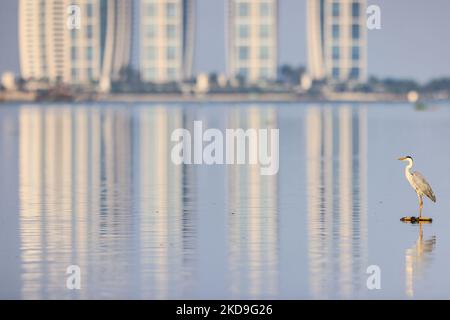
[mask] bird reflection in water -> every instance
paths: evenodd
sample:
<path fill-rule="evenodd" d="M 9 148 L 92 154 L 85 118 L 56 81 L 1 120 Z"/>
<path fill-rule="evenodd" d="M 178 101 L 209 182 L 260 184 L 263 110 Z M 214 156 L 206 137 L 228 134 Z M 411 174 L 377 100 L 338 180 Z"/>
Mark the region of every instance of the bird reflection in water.
<path fill-rule="evenodd" d="M 406 250 L 405 255 L 405 265 L 406 287 L 405 285 L 406 294 L 409 298 L 414 296 L 414 282 L 422 278 L 426 269 L 429 265 L 433 257 L 431 253 L 434 249 L 436 244 L 436 236 L 433 236 L 428 239 L 424 240 L 423 235 L 423 227 L 422 225 L 427 222 L 419 222 L 419 236 L 417 240 L 414 245 Z"/>

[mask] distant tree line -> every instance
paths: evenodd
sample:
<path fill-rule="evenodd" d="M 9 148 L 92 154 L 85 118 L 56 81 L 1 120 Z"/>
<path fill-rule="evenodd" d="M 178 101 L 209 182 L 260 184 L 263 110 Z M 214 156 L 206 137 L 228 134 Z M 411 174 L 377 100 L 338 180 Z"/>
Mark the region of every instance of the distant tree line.
<path fill-rule="evenodd" d="M 445 77 L 441 78 L 433 79 L 428 82 L 424 84 L 419 84 L 417 81 L 409 79 L 398 79 L 390 77 L 382 79 L 372 76 L 368 80 L 366 84 L 362 84 L 355 87 L 355 91 L 370 92 L 384 92 L 398 94 L 405 94 L 411 91 L 415 91 L 425 93 L 429 93 L 445 91 L 450 92 L 450 77 Z"/>
<path fill-rule="evenodd" d="M 370 93 L 382 93 L 405 94 L 411 91 L 416 91 L 424 93 L 446 92 L 450 93 L 450 77 L 444 77 L 431 80 L 425 84 L 421 84 L 414 80 L 389 77 L 387 78 L 379 78 L 371 75 L 366 83 L 361 84 L 347 83 L 330 84 L 325 81 L 315 81 L 309 92 L 318 95 L 323 88 L 331 88 L 335 91 L 340 92 L 350 91 Z M 236 77 L 232 85 L 229 80 L 225 86 L 219 84 L 219 75 L 216 73 L 209 73 L 209 85 L 211 93 L 242 92 L 288 92 L 299 86 L 302 78 L 306 71 L 305 66 L 293 66 L 286 64 L 279 67 L 278 78 L 276 81 L 263 81 L 258 84 L 248 84 L 243 77 Z M 183 90 L 183 85 L 195 84 L 195 79 L 189 79 L 182 84 L 175 82 L 163 84 L 148 83 L 142 81 L 138 70 L 130 66 L 123 68 L 120 72 L 119 79 L 112 82 L 112 90 L 116 92 L 126 92 L 135 93 L 139 92 L 172 93 L 181 93 Z"/>

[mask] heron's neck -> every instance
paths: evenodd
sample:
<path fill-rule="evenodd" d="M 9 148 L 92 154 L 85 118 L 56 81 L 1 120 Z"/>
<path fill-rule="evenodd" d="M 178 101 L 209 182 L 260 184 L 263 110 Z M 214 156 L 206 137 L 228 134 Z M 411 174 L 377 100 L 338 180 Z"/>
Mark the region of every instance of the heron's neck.
<path fill-rule="evenodd" d="M 408 159 L 408 164 L 405 168 L 405 175 L 411 175 L 411 173 L 410 169 L 411 169 L 413 165 L 413 161 L 410 159 Z"/>

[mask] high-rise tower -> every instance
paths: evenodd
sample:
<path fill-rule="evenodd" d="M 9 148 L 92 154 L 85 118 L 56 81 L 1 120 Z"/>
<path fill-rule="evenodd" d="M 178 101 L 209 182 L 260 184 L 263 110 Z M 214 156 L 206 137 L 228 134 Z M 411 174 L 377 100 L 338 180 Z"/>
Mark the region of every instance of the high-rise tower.
<path fill-rule="evenodd" d="M 227 65 L 228 75 L 231 77 L 241 76 L 250 82 L 257 82 L 264 79 L 276 79 L 277 73 L 277 48 L 278 42 L 277 38 L 278 28 L 278 0 L 228 0 L 227 21 Z"/>
<path fill-rule="evenodd" d="M 89 84 L 93 82 L 107 83 L 112 79 L 118 78 L 120 69 L 129 64 L 131 41 L 132 1 L 107 0 L 19 0 L 19 39 L 21 74 L 24 79 L 47 79 L 51 82 L 61 82 L 73 84 Z"/>
<path fill-rule="evenodd" d="M 195 0 L 141 0 L 140 21 L 140 59 L 139 57 L 141 78 L 145 81 L 159 83 L 184 80 L 192 77 L 192 69 L 194 54 Z"/>
<path fill-rule="evenodd" d="M 365 82 L 367 75 L 367 45 L 365 10 L 366 0 L 307 0 L 307 37 L 308 59 L 308 70 L 311 77 L 316 80 L 324 79 L 325 78 L 333 82 Z"/>

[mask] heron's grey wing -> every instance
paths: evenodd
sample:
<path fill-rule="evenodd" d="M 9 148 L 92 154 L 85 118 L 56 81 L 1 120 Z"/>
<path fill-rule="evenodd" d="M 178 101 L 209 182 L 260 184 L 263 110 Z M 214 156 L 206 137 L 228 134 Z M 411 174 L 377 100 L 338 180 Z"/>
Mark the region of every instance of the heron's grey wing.
<path fill-rule="evenodd" d="M 420 172 L 417 171 L 412 174 L 412 177 L 413 181 L 420 191 L 430 199 L 434 202 L 436 202 L 436 198 L 434 193 L 431 187 L 424 177 Z"/>

